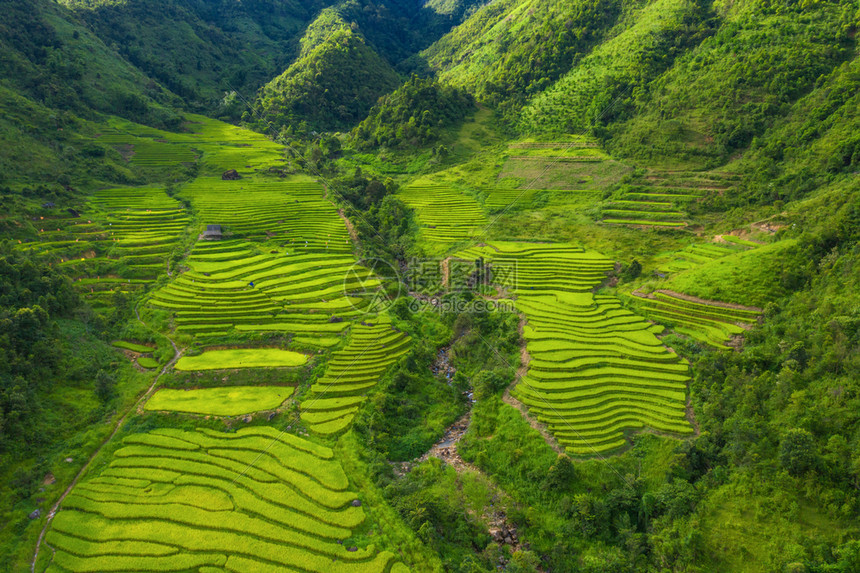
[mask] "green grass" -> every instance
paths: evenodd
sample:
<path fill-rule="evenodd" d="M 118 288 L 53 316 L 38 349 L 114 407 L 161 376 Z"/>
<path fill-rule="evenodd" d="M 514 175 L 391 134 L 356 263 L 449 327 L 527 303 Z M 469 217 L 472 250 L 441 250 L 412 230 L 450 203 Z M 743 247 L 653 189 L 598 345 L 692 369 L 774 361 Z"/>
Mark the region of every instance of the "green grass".
<path fill-rule="evenodd" d="M 158 361 L 153 358 L 147 357 L 139 357 L 136 362 L 142 367 L 148 369 L 156 369 L 159 365 Z"/>
<path fill-rule="evenodd" d="M 197 356 L 183 356 L 176 364 L 175 369 L 184 371 L 247 368 L 297 367 L 307 363 L 308 359 L 307 355 L 291 351 L 271 348 L 260 348 L 258 349 L 235 349 L 207 351 Z"/>
<path fill-rule="evenodd" d="M 795 240 L 784 240 L 747 251 L 720 258 L 689 270 L 678 273 L 668 280 L 657 284 L 657 288 L 663 288 L 710 300 L 762 307 L 766 304 L 781 297 L 787 292 L 784 281 L 791 278 L 783 276 L 786 260 L 799 256 Z"/>
<path fill-rule="evenodd" d="M 152 347 L 143 345 L 127 341 L 118 340 L 111 342 L 112 346 L 140 353 L 148 353 L 153 351 L 155 349 Z"/>
<path fill-rule="evenodd" d="M 269 386 L 262 387 L 250 386 L 231 386 L 231 387 L 184 390 L 160 389 L 146 402 L 145 409 L 152 411 L 172 411 L 205 415 L 226 416 L 238 416 L 264 410 L 274 410 L 293 394 L 294 388 Z"/>

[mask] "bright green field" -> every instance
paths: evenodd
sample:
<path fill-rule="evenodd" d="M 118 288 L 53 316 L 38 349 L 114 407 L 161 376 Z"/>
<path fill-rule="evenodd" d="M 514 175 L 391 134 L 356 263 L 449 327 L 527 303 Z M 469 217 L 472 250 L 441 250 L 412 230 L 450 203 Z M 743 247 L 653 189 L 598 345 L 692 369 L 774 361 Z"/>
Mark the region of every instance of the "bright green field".
<path fill-rule="evenodd" d="M 146 353 L 152 352 L 154 349 L 151 347 L 147 346 L 126 341 L 119 340 L 111 343 L 114 347 L 130 350 L 135 352 Z"/>
<path fill-rule="evenodd" d="M 151 369 L 157 368 L 159 364 L 155 359 L 148 357 L 140 357 L 137 361 L 140 366 L 144 368 Z"/>
<path fill-rule="evenodd" d="M 308 359 L 306 355 L 291 351 L 265 348 L 267 349 L 236 349 L 209 351 L 197 356 L 185 356 L 178 361 L 175 368 L 183 371 L 243 368 L 284 367 L 293 367 L 300 366 L 306 363 Z"/>
<path fill-rule="evenodd" d="M 294 391 L 293 387 L 271 386 L 262 387 L 246 386 L 232 386 L 234 387 L 211 388 L 188 390 L 162 389 L 155 393 L 145 406 L 145 410 L 160 411 L 173 411 L 198 414 L 222 416 L 236 416 L 263 410 L 272 410 L 281 405 Z"/>

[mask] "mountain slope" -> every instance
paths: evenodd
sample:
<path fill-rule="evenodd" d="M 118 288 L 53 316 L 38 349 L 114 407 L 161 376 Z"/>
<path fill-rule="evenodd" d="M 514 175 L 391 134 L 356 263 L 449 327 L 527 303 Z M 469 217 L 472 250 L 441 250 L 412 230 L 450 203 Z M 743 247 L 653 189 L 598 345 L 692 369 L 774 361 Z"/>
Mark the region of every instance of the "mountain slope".
<path fill-rule="evenodd" d="M 633 119 L 612 129 L 614 149 L 626 155 L 644 159 L 659 159 L 664 156 L 695 163 L 724 161 L 732 153 L 747 146 L 773 124 L 774 120 L 788 113 L 792 103 L 815 87 L 818 78 L 827 74 L 851 55 L 856 45 L 850 27 L 858 21 L 851 3 L 786 4 L 775 2 L 739 2 L 722 8 L 721 24 L 716 34 L 680 58 L 675 65 L 653 83 L 638 100 Z"/>
<path fill-rule="evenodd" d="M 102 38 L 133 64 L 194 105 L 212 109 L 228 90 L 256 89 L 286 66 L 296 52 L 295 40 L 314 14 L 327 4 L 322 0 L 300 2 L 292 0 L 257 0 L 238 2 L 230 0 L 163 0 L 110 2 L 102 0 L 63 0 L 66 4 Z"/>
<path fill-rule="evenodd" d="M 273 80 L 261 90 L 257 104 L 259 109 L 278 126 L 306 122 L 311 128 L 319 130 L 332 130 L 349 128 L 362 119 L 380 96 L 396 87 L 400 81 L 394 69 L 366 43 L 363 37 L 334 10 L 325 10 L 309 27 L 302 41 L 302 54 L 285 72 Z"/>
<path fill-rule="evenodd" d="M 88 115 L 92 110 L 120 115 L 143 123 L 176 124 L 177 116 L 167 108 L 178 103 L 176 96 L 165 90 L 119 56 L 86 28 L 78 23 L 69 11 L 48 0 L 10 0 L 4 3 L 3 17 L 0 21 L 0 49 L 4 57 L 0 60 L 0 77 L 5 85 L 51 108 Z"/>
<path fill-rule="evenodd" d="M 620 13 L 621 3 L 614 0 L 576 0 L 572 2 L 553 0 L 500 0 L 484 7 L 421 54 L 429 66 L 438 73 L 440 79 L 470 90 L 481 99 L 496 106 L 507 120 L 514 121 L 527 98 L 542 92 L 571 68 L 601 37 L 615 22 Z"/>
<path fill-rule="evenodd" d="M 569 72 L 549 88 L 533 98 L 523 110 L 519 123 L 520 130 L 527 133 L 556 132 L 584 132 L 599 118 L 604 123 L 622 110 L 615 106 L 610 110 L 606 110 L 616 98 L 632 101 L 632 91 L 646 89 L 648 84 L 670 66 L 677 55 L 694 46 L 711 33 L 708 2 L 669 0 L 657 0 L 648 3 L 640 9 L 627 11 L 617 26 L 607 33 L 607 38 L 586 56 Z"/>

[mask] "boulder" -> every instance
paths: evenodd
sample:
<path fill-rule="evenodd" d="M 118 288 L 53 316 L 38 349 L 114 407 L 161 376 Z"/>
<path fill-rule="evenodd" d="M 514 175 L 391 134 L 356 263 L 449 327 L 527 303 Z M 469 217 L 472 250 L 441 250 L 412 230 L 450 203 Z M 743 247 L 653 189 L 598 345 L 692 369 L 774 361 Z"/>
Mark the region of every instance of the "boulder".
<path fill-rule="evenodd" d="M 357 499 L 356 499 L 351 502 L 353 507 L 361 507 L 362 505 L 361 501 Z"/>
<path fill-rule="evenodd" d="M 40 509 L 36 509 L 28 515 L 28 518 L 32 520 L 37 519 L 41 516 L 41 511 Z"/>
<path fill-rule="evenodd" d="M 234 169 L 232 169 L 227 171 L 222 174 L 222 180 L 230 181 L 234 180 L 238 180 L 242 178 L 240 174 Z"/>

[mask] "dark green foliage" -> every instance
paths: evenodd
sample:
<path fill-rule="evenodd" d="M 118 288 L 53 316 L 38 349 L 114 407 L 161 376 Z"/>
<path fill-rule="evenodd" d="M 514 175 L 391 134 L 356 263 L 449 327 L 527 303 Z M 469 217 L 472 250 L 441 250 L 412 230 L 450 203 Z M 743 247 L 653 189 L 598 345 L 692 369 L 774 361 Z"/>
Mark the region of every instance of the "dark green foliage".
<path fill-rule="evenodd" d="M 413 251 L 415 242 L 414 229 L 416 225 L 412 211 L 397 196 L 385 193 L 386 186 L 378 181 L 372 179 L 364 189 L 364 194 L 357 200 L 371 202 L 369 210 L 352 218 L 354 222 L 366 255 L 395 261 L 402 261 Z"/>
<path fill-rule="evenodd" d="M 390 63 L 395 66 L 400 62 L 427 47 L 460 21 L 469 8 L 482 3 L 482 0 L 458 0 L 457 6 L 449 6 L 442 10 L 423 1 L 347 0 L 338 4 L 338 10 L 346 21 L 355 22 L 363 32 L 369 44 Z"/>
<path fill-rule="evenodd" d="M 0 22 L 0 48 L 5 56 L 0 61 L 0 74 L 19 90 L 47 107 L 88 115 L 94 110 L 120 115 L 139 122 L 162 126 L 177 127 L 179 117 L 165 106 L 176 103 L 176 99 L 125 61 L 110 53 L 106 46 L 85 29 L 71 29 L 78 25 L 73 15 L 55 3 L 42 0 L 9 0 L 3 4 L 3 18 Z"/>
<path fill-rule="evenodd" d="M 465 511 L 462 493 L 454 493 L 462 487 L 458 484 L 457 472 L 452 467 L 443 467 L 437 459 L 432 458 L 385 488 L 386 497 L 393 500 L 393 504 L 410 527 L 417 532 L 419 538 L 442 556 L 447 570 L 457 570 L 466 557 L 472 562 L 470 571 L 488 571 L 493 567 L 483 556 L 474 554 L 486 547 L 491 539 L 474 515 L 470 515 Z"/>
<path fill-rule="evenodd" d="M 405 84 L 390 94 L 383 97 L 366 118 L 350 133 L 357 147 L 361 149 L 380 147 L 412 149 L 429 145 L 436 142 L 443 136 L 444 130 L 461 121 L 474 109 L 474 100 L 469 94 L 431 79 L 422 79 L 414 75 Z"/>
<path fill-rule="evenodd" d="M 324 32 L 305 43 L 302 54 L 285 72 L 261 89 L 257 106 L 266 117 L 266 122 L 278 127 L 304 121 L 314 130 L 331 130 L 349 128 L 363 118 L 379 97 L 397 86 L 399 78 L 392 68 L 365 42 L 364 38 L 338 17 L 326 12 L 320 17 L 326 21 L 314 24 L 313 29 L 323 28 Z"/>
<path fill-rule="evenodd" d="M 825 3 L 809 4 L 770 2 L 742 4 L 733 8 L 731 17 L 722 21 L 715 34 L 690 51 L 638 97 L 636 117 L 609 130 L 612 135 L 611 146 L 615 151 L 642 159 L 658 159 L 668 156 L 687 161 L 725 160 L 735 150 L 744 148 L 773 125 L 774 120 L 789 112 L 791 103 L 809 91 L 820 76 L 828 74 L 849 55 L 851 44 L 847 27 L 854 15 L 848 4 Z"/>
<path fill-rule="evenodd" d="M 424 54 L 432 67 L 443 72 L 440 77 L 456 85 L 467 86 L 481 99 L 495 106 L 506 120 L 513 121 L 528 98 L 541 92 L 568 71 L 600 38 L 603 32 L 614 23 L 620 12 L 620 2 L 601 0 L 554 1 L 531 4 L 526 13 L 519 9 L 521 3 L 515 0 L 493 2 L 481 9 L 466 22 L 431 47 Z"/>
<path fill-rule="evenodd" d="M 244 93 L 257 88 L 285 67 L 296 52 L 295 36 L 326 2 L 320 1 L 293 1 L 259 0 L 236 2 L 225 0 L 155 0 L 144 2 L 107 2 L 100 0 L 64 0 L 92 29 L 131 63 L 191 104 L 215 111 L 225 93 L 236 89 Z M 256 49 L 247 50 L 252 43 Z"/>
<path fill-rule="evenodd" d="M 791 429 L 782 438 L 779 451 L 779 457 L 781 465 L 791 475 L 797 477 L 802 475 L 814 468 L 817 464 L 817 455 L 815 442 L 813 436 L 808 431 L 800 429 Z"/>
<path fill-rule="evenodd" d="M 53 317 L 68 315 L 79 305 L 78 297 L 67 278 L 48 267 L 31 260 L 4 245 L 0 251 L 0 453 L 10 450 L 25 451 L 41 438 L 34 431 L 39 425 L 35 417 L 39 409 L 39 393 L 49 388 L 50 380 L 58 374 L 63 359 L 56 349 L 60 345 L 59 334 Z"/>
<path fill-rule="evenodd" d="M 112 398 L 115 392 L 116 380 L 115 375 L 110 372 L 101 369 L 96 373 L 95 382 L 95 392 L 101 402 L 106 402 Z"/>

